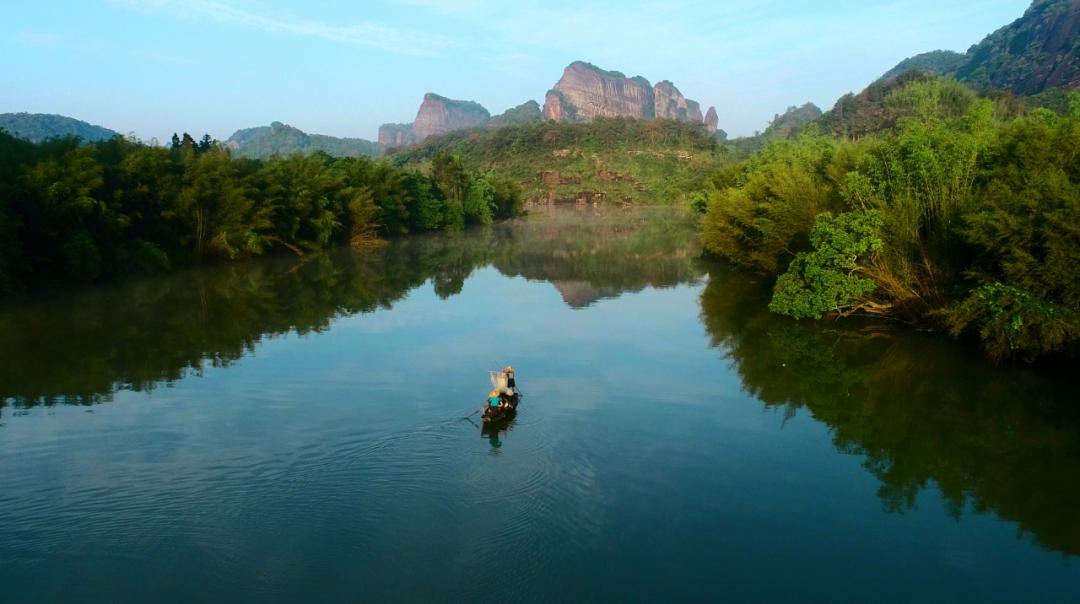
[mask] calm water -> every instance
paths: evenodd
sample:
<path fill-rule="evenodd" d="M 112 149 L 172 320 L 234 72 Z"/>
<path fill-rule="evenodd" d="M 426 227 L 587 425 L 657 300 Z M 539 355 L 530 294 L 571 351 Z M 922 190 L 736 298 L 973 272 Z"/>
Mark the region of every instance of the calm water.
<path fill-rule="evenodd" d="M 0 306 L 0 600 L 6 602 L 231 601 L 713 601 L 1078 601 L 1080 593 L 1080 392 L 1068 383 L 1018 368 L 993 367 L 971 352 L 936 336 L 854 324 L 807 325 L 762 313 L 762 287 L 750 278 L 699 260 L 691 223 L 668 213 L 540 211 L 530 219 L 457 236 L 408 239 L 368 256 L 345 251 L 301 262 L 283 257 Z M 487 369 L 514 364 L 525 396 L 516 421 L 487 434 L 469 416 L 487 391 Z"/>

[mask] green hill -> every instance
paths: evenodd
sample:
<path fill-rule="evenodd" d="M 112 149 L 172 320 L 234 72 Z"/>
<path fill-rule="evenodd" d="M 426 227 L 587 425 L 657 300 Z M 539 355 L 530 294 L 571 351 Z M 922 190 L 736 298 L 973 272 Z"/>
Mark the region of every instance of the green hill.
<path fill-rule="evenodd" d="M 35 142 L 39 142 L 50 139 L 74 136 L 79 138 L 86 142 L 94 142 L 110 139 L 120 135 L 113 130 L 61 115 L 51 114 L 21 113 L 6 113 L 0 115 L 0 128 L 19 138 Z"/>

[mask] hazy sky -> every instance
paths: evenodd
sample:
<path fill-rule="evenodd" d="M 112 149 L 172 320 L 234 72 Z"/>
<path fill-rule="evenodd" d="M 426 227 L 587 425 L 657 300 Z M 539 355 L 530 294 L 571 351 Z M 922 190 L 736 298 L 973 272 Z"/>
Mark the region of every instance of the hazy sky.
<path fill-rule="evenodd" d="M 454 98 L 477 100 L 494 114 L 532 98 L 540 102 L 569 62 L 580 59 L 655 81 L 672 79 L 684 94 L 718 110 L 721 127 L 736 135 L 752 134 L 789 105 L 812 101 L 827 109 L 842 93 L 857 91 L 905 57 L 936 48 L 963 50 L 1021 15 L 1031 0 L 846 0 L 786 1 L 762 0 L 629 2 L 466 0 L 378 0 L 369 2 L 250 0 L 6 0 L 0 30 L 0 112 L 22 111 L 64 114 L 145 138 L 167 139 L 175 130 L 226 138 L 235 130 L 279 120 L 313 133 L 374 138 L 380 123 L 411 121 L 424 92 L 433 91 Z"/>

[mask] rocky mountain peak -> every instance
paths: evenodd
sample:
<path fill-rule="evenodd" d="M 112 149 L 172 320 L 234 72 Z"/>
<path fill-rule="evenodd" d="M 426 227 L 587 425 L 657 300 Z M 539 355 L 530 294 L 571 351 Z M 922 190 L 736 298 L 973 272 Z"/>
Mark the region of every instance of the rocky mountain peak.
<path fill-rule="evenodd" d="M 559 121 L 589 121 L 598 116 L 609 117 L 623 116 L 642 118 L 656 117 L 654 89 L 644 77 L 629 78 L 620 72 L 604 70 L 584 61 L 576 61 L 566 67 L 561 78 L 545 97 L 544 114 L 547 119 Z"/>

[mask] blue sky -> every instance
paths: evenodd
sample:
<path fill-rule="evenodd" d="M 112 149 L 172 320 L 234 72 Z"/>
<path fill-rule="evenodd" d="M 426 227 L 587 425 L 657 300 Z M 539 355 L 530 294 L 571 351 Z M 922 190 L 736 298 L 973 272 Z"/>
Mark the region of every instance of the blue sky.
<path fill-rule="evenodd" d="M 963 50 L 1021 15 L 1031 0 L 982 0 L 975 2 L 931 0 L 844 0 L 804 2 L 764 0 L 631 2 L 464 0 L 380 0 L 360 2 L 249 0 L 7 0 L 0 27 L 0 112 L 23 111 L 65 114 L 148 139 L 167 139 L 175 130 L 226 138 L 236 129 L 282 121 L 313 133 L 374 138 L 380 123 L 411 121 L 425 91 L 478 101 L 494 114 L 532 98 L 540 102 L 569 62 L 580 59 L 655 81 L 670 78 L 686 96 L 717 107 L 721 127 L 736 135 L 752 134 L 789 105 L 812 101 L 826 109 L 844 92 L 857 91 L 908 55 L 939 48 Z"/>

